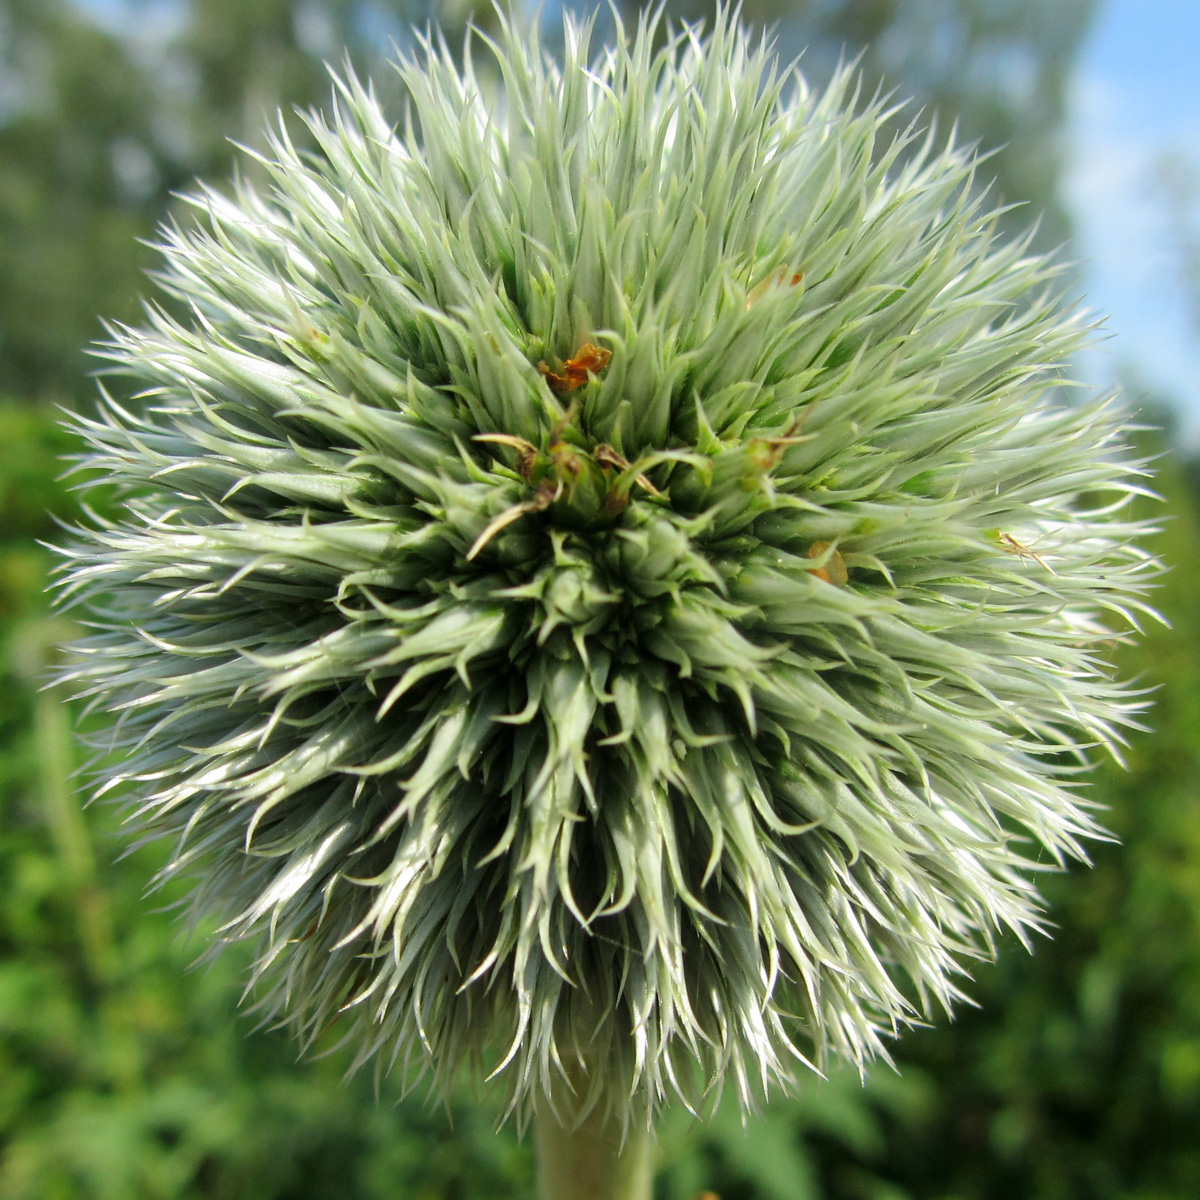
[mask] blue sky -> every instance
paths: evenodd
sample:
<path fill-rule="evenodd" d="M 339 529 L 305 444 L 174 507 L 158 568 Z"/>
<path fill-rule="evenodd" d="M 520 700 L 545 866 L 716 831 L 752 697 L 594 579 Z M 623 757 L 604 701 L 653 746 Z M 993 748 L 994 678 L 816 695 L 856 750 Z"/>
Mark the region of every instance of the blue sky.
<path fill-rule="evenodd" d="M 1091 306 L 1108 315 L 1109 339 L 1093 353 L 1089 371 L 1100 382 L 1107 382 L 1123 365 L 1174 402 L 1180 417 L 1180 441 L 1200 449 L 1200 329 L 1191 327 L 1163 202 L 1155 187 L 1156 165 L 1165 153 L 1182 154 L 1200 170 L 1200 4 L 1197 0 L 1103 0 L 1078 65 L 1071 93 L 1071 158 L 1064 189 L 1078 229 L 1077 256 L 1083 260 L 1082 282 Z"/>

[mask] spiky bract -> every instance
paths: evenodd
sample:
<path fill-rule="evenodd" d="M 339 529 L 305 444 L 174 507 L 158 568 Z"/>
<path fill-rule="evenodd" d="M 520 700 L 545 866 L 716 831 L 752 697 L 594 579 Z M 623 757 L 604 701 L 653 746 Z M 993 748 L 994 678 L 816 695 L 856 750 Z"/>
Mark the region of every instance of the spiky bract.
<path fill-rule="evenodd" d="M 1028 864 L 1076 853 L 1094 825 L 1071 785 L 1086 746 L 1108 743 L 1132 706 L 1098 656 L 1129 619 L 1151 569 L 1123 510 L 1138 481 L 1106 404 L 1061 402 L 1059 370 L 1088 334 L 1049 294 L 1050 265 L 997 238 L 966 152 L 908 134 L 882 145 L 880 106 L 858 110 L 846 73 L 818 97 L 721 15 L 707 39 L 647 23 L 592 62 L 586 28 L 567 23 L 564 66 L 550 66 L 525 32 L 504 31 L 494 52 L 501 88 L 431 46 L 401 66 L 413 117 L 398 133 L 363 86 L 345 80 L 332 118 L 309 118 L 315 152 L 297 151 L 281 127 L 260 167 L 266 183 L 198 197 L 203 227 L 165 234 L 163 286 L 183 307 L 115 332 L 108 353 L 143 398 L 136 414 L 108 401 L 86 428 L 96 477 L 126 489 L 126 512 L 70 549 L 63 590 L 100 614 L 74 675 L 98 705 L 120 715 L 108 782 L 129 794 L 137 827 L 176 842 L 167 874 L 193 873 L 196 913 L 220 915 L 222 938 L 256 941 L 265 1006 L 312 1037 L 340 1013 L 360 1051 L 449 1074 L 462 1060 L 502 1067 L 519 1108 L 564 1068 L 601 1100 L 631 1096 L 650 1113 L 673 1090 L 696 1102 L 727 1074 L 744 1093 L 832 1050 L 861 1062 L 899 1022 L 955 997 L 960 958 L 989 951 L 993 930 L 1037 923 Z"/>

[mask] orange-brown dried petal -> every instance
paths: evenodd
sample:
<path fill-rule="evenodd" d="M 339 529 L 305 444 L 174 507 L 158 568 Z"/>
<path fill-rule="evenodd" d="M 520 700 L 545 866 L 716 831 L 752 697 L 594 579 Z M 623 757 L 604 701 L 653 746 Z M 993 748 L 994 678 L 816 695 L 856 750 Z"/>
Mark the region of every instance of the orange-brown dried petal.
<path fill-rule="evenodd" d="M 589 372 L 597 374 L 606 367 L 611 358 L 611 351 L 590 343 L 584 343 L 573 357 L 567 360 L 561 373 L 553 371 L 544 361 L 539 363 L 537 369 L 542 374 L 551 390 L 558 394 L 570 392 L 586 384 Z"/>
<path fill-rule="evenodd" d="M 558 394 L 568 392 L 579 386 L 579 381 L 575 380 L 571 373 L 561 374 L 554 372 L 544 361 L 538 363 L 537 369 L 544 378 L 552 391 Z"/>
<path fill-rule="evenodd" d="M 567 371 L 589 371 L 593 373 L 598 373 L 606 367 L 611 359 L 611 351 L 589 342 L 584 344 L 566 364 Z"/>
<path fill-rule="evenodd" d="M 825 564 L 813 570 L 812 574 L 823 580 L 836 586 L 845 586 L 848 582 L 848 570 L 840 552 L 832 547 L 832 543 L 823 541 L 813 542 L 808 551 L 808 558 L 813 559 L 824 557 L 829 551 Z"/>

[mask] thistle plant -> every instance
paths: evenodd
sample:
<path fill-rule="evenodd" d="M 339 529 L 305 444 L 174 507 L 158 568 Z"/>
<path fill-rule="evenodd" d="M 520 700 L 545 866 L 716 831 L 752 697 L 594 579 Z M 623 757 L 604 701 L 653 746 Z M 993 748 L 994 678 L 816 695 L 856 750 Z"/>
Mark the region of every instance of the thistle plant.
<path fill-rule="evenodd" d="M 610 1154 L 609 1196 L 646 1195 L 644 1131 L 671 1096 L 702 1110 L 728 1081 L 744 1102 L 834 1053 L 862 1065 L 904 1024 L 954 1004 L 969 960 L 990 953 L 997 930 L 1040 926 L 1032 872 L 1077 856 L 1097 826 L 1078 785 L 1091 748 L 1113 747 L 1139 702 L 1105 665 L 1106 646 L 1136 623 L 1153 570 L 1127 506 L 1142 480 L 1110 399 L 1072 399 L 1063 373 L 1091 326 L 1059 298 L 1055 265 L 1000 237 L 970 152 L 916 126 L 885 140 L 883 101 L 863 103 L 848 72 L 817 95 L 721 12 L 707 35 L 646 20 L 594 55 L 588 25 L 567 20 L 561 66 L 525 30 L 503 24 L 487 75 L 430 42 L 399 65 L 410 109 L 398 126 L 354 76 L 339 79 L 332 114 L 306 116 L 312 149 L 298 149 L 281 121 L 252 185 L 196 194 L 197 223 L 164 231 L 159 282 L 172 302 L 110 335 L 111 385 L 85 431 L 87 477 L 122 491 L 122 517 L 93 523 L 65 552 L 61 594 L 91 612 L 71 676 L 114 725 L 100 789 L 125 796 L 132 828 L 173 847 L 162 878 L 190 877 L 192 916 L 219 920 L 218 939 L 253 942 L 258 1004 L 309 1042 L 336 1025 L 358 1056 L 444 1086 L 462 1064 L 504 1083 L 512 1112 L 539 1116 L 548 1194 L 587 1195 L 575 1155 Z"/>

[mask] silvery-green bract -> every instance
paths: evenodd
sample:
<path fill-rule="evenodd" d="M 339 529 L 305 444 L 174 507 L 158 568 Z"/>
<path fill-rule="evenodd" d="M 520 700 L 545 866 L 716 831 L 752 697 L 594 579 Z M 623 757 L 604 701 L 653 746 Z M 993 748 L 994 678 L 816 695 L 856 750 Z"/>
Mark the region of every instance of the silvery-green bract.
<path fill-rule="evenodd" d="M 879 104 L 860 105 L 848 73 L 818 96 L 721 14 L 707 36 L 647 21 L 595 55 L 587 27 L 567 22 L 562 66 L 551 64 L 526 31 L 504 27 L 487 74 L 430 45 L 400 66 L 411 109 L 399 126 L 353 77 L 342 82 L 332 115 L 307 119 L 314 150 L 298 150 L 280 127 L 252 185 L 198 195 L 199 227 L 167 231 L 160 280 L 172 303 L 114 334 L 107 352 L 131 406 L 107 399 L 86 428 L 90 479 L 122 490 L 122 517 L 84 531 L 67 553 L 63 589 L 95 622 L 71 674 L 116 728 L 104 784 L 129 798 L 133 828 L 174 847 L 166 875 L 192 878 L 194 911 L 257 947 L 261 1004 L 310 1039 L 334 1023 L 361 1054 L 446 1079 L 464 1061 L 504 1077 L 519 1112 L 563 1071 L 590 1099 L 652 1112 L 673 1093 L 699 1104 L 727 1078 L 745 1096 L 832 1051 L 862 1063 L 901 1023 L 954 1001 L 964 959 L 989 952 L 995 930 L 1037 925 L 1029 867 L 1076 855 L 1095 825 L 1078 790 L 1087 747 L 1110 745 L 1135 703 L 1103 665 L 1108 643 L 1129 627 L 1154 568 L 1125 509 L 1140 480 L 1108 403 L 1063 401 L 1062 373 L 1089 327 L 1057 301 L 1049 263 L 999 239 L 968 153 L 914 132 L 886 143 Z"/>

